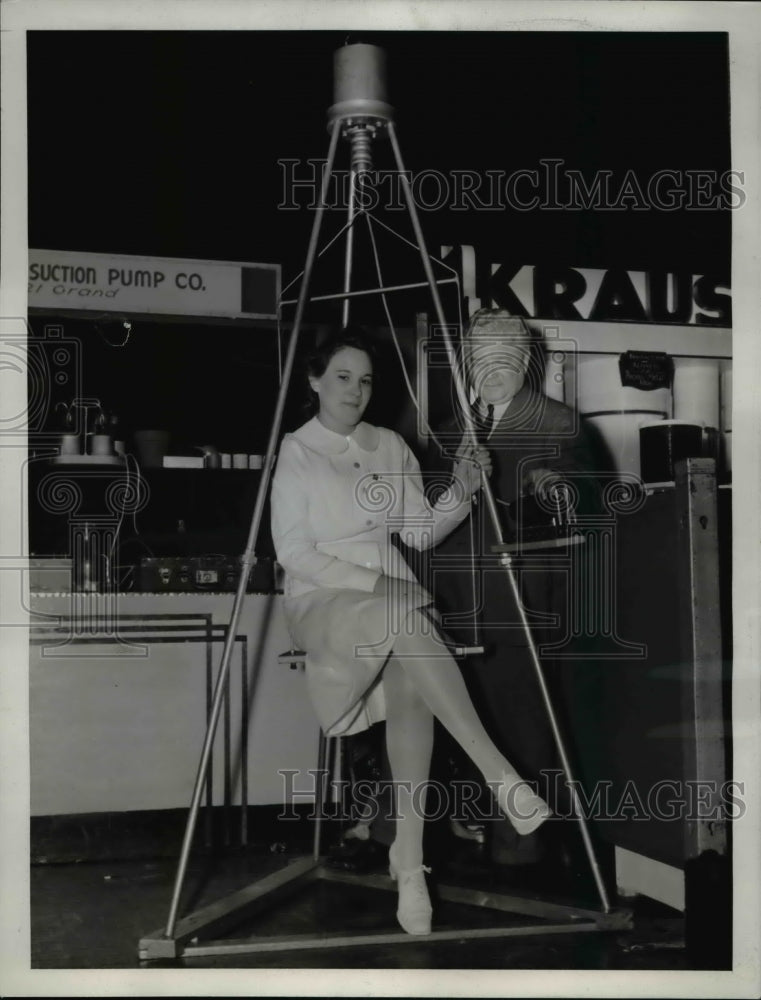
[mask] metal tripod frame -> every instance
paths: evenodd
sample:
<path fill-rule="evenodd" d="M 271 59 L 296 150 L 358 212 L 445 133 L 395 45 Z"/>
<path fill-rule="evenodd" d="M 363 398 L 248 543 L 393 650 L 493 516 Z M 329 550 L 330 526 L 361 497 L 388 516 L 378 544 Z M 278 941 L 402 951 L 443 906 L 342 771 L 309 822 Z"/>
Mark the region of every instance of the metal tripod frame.
<path fill-rule="evenodd" d="M 221 706 L 250 571 L 256 563 L 255 550 L 279 441 L 287 392 L 291 380 L 338 142 L 347 115 L 332 119 L 328 153 L 295 310 L 294 320 L 247 542 L 216 683 L 175 878 L 166 927 L 140 940 L 139 957 L 146 961 L 188 956 L 228 955 L 270 951 L 396 943 L 421 940 L 404 933 L 303 935 L 235 941 L 216 940 L 199 943 L 200 937 L 240 922 L 244 916 L 261 910 L 316 879 L 347 882 L 380 889 L 396 889 L 389 877 L 345 875 L 320 865 L 320 826 L 317 820 L 313 857 L 299 860 L 220 901 L 178 921 L 179 906 Z M 626 929 L 632 925 L 629 911 L 612 910 L 578 797 L 567 754 L 507 551 L 498 557 L 514 596 L 531 654 L 534 670 L 571 794 L 572 801 L 601 903 L 600 910 L 516 896 L 439 885 L 437 894 L 443 899 L 548 919 L 551 923 L 431 932 L 424 941 Z M 392 119 L 382 122 L 389 137 L 421 260 L 448 356 L 467 433 L 472 444 L 476 445 L 476 431 L 468 403 L 465 380 L 448 330 L 437 285 L 402 158 Z M 348 323 L 348 299 L 357 294 L 350 291 L 351 252 L 355 183 L 352 169 L 344 289 L 339 295 L 320 297 L 344 299 L 343 322 Z M 504 546 L 504 538 L 492 489 L 484 476 L 482 489 L 498 543 Z M 321 767 L 325 757 L 325 738 L 320 741 Z M 377 295 L 393 289 L 374 289 Z M 321 816 L 322 788 L 318 790 Z"/>

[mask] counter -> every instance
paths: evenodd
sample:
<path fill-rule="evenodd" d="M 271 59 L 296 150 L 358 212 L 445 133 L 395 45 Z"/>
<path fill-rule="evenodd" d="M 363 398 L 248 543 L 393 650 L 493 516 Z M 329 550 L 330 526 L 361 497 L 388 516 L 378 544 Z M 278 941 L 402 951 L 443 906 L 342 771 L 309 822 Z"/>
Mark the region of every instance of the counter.
<path fill-rule="evenodd" d="M 233 604 L 234 594 L 32 594 L 30 598 L 30 730 L 31 816 L 180 808 L 189 805 L 205 730 L 207 712 Z M 251 594 L 245 598 L 231 665 L 228 692 L 215 739 L 210 796 L 213 803 L 277 804 L 285 800 L 279 769 L 303 770 L 317 766 L 318 725 L 308 702 L 303 672 L 278 663 L 278 655 L 290 647 L 279 595 Z"/>

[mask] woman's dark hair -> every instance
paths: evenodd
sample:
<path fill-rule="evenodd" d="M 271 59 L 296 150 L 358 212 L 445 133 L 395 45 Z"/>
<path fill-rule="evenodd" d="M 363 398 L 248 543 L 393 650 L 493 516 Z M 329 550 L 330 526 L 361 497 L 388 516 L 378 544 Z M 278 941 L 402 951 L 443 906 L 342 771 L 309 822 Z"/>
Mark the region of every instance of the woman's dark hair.
<path fill-rule="evenodd" d="M 309 416 L 315 415 L 319 408 L 319 398 L 309 384 L 308 377 L 319 377 L 324 374 L 333 356 L 344 348 L 354 348 L 363 352 L 368 356 L 374 369 L 377 362 L 377 352 L 373 341 L 363 326 L 355 325 L 333 330 L 315 346 L 306 359 L 306 380 L 307 400 L 304 408 Z"/>

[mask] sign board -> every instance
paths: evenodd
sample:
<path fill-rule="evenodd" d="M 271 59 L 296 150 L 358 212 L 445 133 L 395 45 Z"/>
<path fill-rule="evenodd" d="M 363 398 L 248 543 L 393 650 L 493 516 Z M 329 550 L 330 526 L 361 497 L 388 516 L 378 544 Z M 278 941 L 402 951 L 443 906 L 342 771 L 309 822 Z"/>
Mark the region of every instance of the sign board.
<path fill-rule="evenodd" d="M 508 262 L 489 263 L 477 258 L 474 246 L 442 247 L 445 260 L 451 258 L 462 274 L 463 294 L 468 298 L 470 313 L 483 306 L 497 306 L 528 319 L 710 326 L 728 329 L 732 326 L 731 292 L 728 277 L 714 274 L 694 274 L 676 269 L 629 270 L 624 268 L 599 269 L 551 265 L 530 265 Z"/>
<path fill-rule="evenodd" d="M 59 311 L 90 310 L 123 314 L 148 314 L 236 319 L 276 319 L 280 289 L 280 265 L 243 263 L 174 258 L 150 257 L 29 249 L 28 302 L 30 308 Z"/>
<path fill-rule="evenodd" d="M 493 266 L 490 284 L 491 295 L 497 303 L 517 314 L 536 318 L 691 325 L 690 324 L 731 327 L 731 297 L 728 284 L 715 276 L 663 270 L 631 271 L 621 268 L 607 270 L 550 266 L 512 266 L 503 264 Z"/>

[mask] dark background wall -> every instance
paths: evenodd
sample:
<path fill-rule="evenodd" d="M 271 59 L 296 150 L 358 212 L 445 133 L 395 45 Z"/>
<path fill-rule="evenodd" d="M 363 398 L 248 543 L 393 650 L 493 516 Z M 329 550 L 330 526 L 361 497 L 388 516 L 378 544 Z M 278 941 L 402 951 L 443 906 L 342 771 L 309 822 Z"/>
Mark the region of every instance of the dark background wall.
<path fill-rule="evenodd" d="M 560 158 L 567 169 L 612 171 L 619 183 L 630 168 L 643 180 L 659 170 L 724 170 L 730 167 L 728 41 L 721 33 L 538 32 L 112 32 L 29 32 L 29 178 L 30 244 L 36 247 L 283 263 L 289 278 L 302 265 L 312 212 L 282 210 L 283 159 L 323 158 L 327 155 L 326 109 L 332 102 L 332 53 L 346 41 L 376 43 L 387 50 L 389 90 L 406 165 L 412 171 L 536 169 L 541 159 Z M 446 210 L 421 213 L 430 244 L 475 243 L 495 260 L 506 255 L 531 263 L 553 261 L 585 267 L 686 267 L 697 272 L 727 268 L 730 249 L 729 211 L 538 210 Z M 379 151 L 377 166 L 390 165 L 386 149 Z"/>

